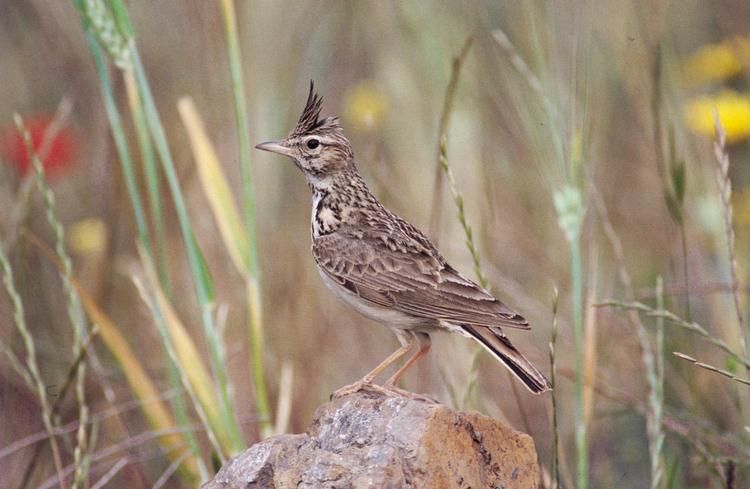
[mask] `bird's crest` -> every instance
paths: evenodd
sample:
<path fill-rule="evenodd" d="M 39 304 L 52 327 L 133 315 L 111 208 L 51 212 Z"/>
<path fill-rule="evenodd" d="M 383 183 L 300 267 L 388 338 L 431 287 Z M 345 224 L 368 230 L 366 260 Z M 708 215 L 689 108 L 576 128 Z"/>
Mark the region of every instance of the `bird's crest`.
<path fill-rule="evenodd" d="M 335 129 L 339 128 L 338 118 L 332 117 L 321 119 L 320 115 L 322 104 L 322 97 L 315 92 L 313 82 L 311 79 L 310 84 L 309 92 L 305 106 L 293 131 L 291 136 L 297 136 L 309 133 L 317 129 L 321 130 L 326 128 Z"/>

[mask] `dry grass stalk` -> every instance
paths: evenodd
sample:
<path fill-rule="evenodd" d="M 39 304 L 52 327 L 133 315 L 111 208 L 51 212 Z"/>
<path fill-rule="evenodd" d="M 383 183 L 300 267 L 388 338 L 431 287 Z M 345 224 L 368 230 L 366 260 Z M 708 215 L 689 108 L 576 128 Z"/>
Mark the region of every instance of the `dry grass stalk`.
<path fill-rule="evenodd" d="M 598 279 L 596 259 L 591 259 L 590 272 L 591 281 L 585 295 L 584 308 L 584 393 L 583 407 L 585 423 L 588 425 L 591 423 L 595 398 L 592 386 L 596 384 L 597 366 L 597 311 L 592 306 L 595 301 L 595 295 L 597 287 L 597 277 Z"/>
<path fill-rule="evenodd" d="M 659 461 L 663 438 L 660 421 L 663 401 L 660 391 L 657 371 L 659 370 L 653 354 L 647 332 L 636 310 L 627 310 L 629 322 L 636 333 L 642 361 L 649 390 L 649 399 L 653 402 L 647 403 L 645 413 L 648 429 L 649 448 L 652 459 L 652 468 L 658 466 L 658 470 L 652 472 L 651 484 L 658 483 L 663 473 Z M 618 276 L 628 300 L 633 301 L 635 297 L 631 277 L 625 265 L 625 258 L 622 243 L 610 220 L 604 200 L 590 177 L 590 192 L 591 200 L 596 210 L 606 236 L 614 253 L 618 271 Z M 657 285 L 657 295 L 661 295 L 661 287 Z"/>
<path fill-rule="evenodd" d="M 740 302 L 738 269 L 735 245 L 735 233 L 733 223 L 733 210 L 731 202 L 732 186 L 729 170 L 729 157 L 726 151 L 726 133 L 719 118 L 718 112 L 714 111 L 714 119 L 716 138 L 714 145 L 714 153 L 717 164 L 717 180 L 719 187 L 722 206 L 724 213 L 724 222 L 729 256 L 733 295 L 738 325 L 738 336 L 743 356 L 748 357 L 745 326 Z"/>
<path fill-rule="evenodd" d="M 113 465 L 96 483 L 91 486 L 91 489 L 101 489 L 105 488 L 110 481 L 126 466 L 131 463 L 130 459 L 126 456 L 119 459 Z"/>
<path fill-rule="evenodd" d="M 142 411 L 150 426 L 157 430 L 169 431 L 175 428 L 176 424 L 165 404 L 159 400 L 158 391 L 148 375 L 126 339 L 120 332 L 122 328 L 113 321 L 98 305 L 87 291 L 78 282 L 74 275 L 71 282 L 92 324 L 97 325 L 88 335 L 79 355 L 74 362 L 58 398 L 52 408 L 53 415 L 71 383 L 74 372 L 88 349 L 88 343 L 98 335 L 119 364 L 133 393 L 142 402 Z M 25 237 L 45 255 L 59 270 L 63 267 L 59 259 L 48 246 L 32 234 L 26 232 Z M 159 438 L 159 443 L 169 452 L 184 443 L 183 437 L 175 434 Z M 188 459 L 185 464 L 185 468 L 192 477 L 198 479 L 198 466 L 195 459 Z"/>
<path fill-rule="evenodd" d="M 4 244 L 7 250 L 11 249 L 15 244 L 20 232 L 21 227 L 25 220 L 28 212 L 31 192 L 35 183 L 35 175 L 30 173 L 21 181 L 15 202 L 10 213 L 10 221 L 4 239 Z M 42 142 L 37 151 L 39 158 L 43 161 L 48 157 L 53 142 L 57 137 L 60 131 L 64 128 L 68 121 L 73 105 L 69 98 L 63 97 L 56 110 L 53 118 L 46 130 L 43 137 Z"/>
<path fill-rule="evenodd" d="M 39 399 L 42 411 L 42 419 L 51 446 L 54 464 L 57 472 L 57 479 L 62 489 L 67 487 L 63 470 L 60 451 L 55 434 L 55 424 L 53 420 L 51 407 L 48 400 L 46 385 L 42 378 L 39 370 L 34 339 L 26 324 L 23 302 L 16 288 L 10 262 L 4 250 L 0 246 L 0 267 L 3 273 L 3 283 L 10 298 L 13 309 L 15 325 L 24 342 L 27 354 L 26 367 L 35 387 L 35 392 Z"/>
<path fill-rule="evenodd" d="M 438 127 L 438 146 L 437 163 L 433 185 L 431 213 L 430 221 L 428 229 L 429 235 L 437 246 L 440 233 L 439 229 L 442 210 L 443 190 L 443 173 L 444 169 L 443 158 L 444 142 L 447 138 L 447 133 L 448 125 L 453 108 L 454 101 L 462 66 L 464 63 L 474 39 L 469 35 L 465 41 L 463 46 L 458 54 L 453 58 L 451 76 L 445 93 L 443 105 Z"/>
<path fill-rule="evenodd" d="M 597 307 L 614 307 L 626 310 L 635 311 L 643 313 L 647 316 L 657 318 L 661 317 L 693 333 L 697 334 L 708 342 L 713 344 L 725 352 L 730 355 L 748 369 L 750 369 L 750 360 L 739 352 L 734 351 L 725 341 L 712 335 L 702 326 L 695 322 L 689 322 L 681 318 L 670 311 L 664 310 L 654 309 L 647 305 L 639 302 L 625 302 L 610 300 L 606 300 L 595 305 Z"/>
<path fill-rule="evenodd" d="M 553 316 L 551 332 L 551 339 L 549 345 L 550 371 L 550 381 L 552 388 L 551 396 L 552 400 L 552 460 L 551 464 L 552 468 L 552 489 L 558 489 L 560 485 L 559 450 L 559 433 L 557 403 L 556 352 L 556 348 L 558 325 L 558 318 L 557 314 L 559 301 L 559 292 L 556 286 L 554 290 L 553 309 Z"/>
<path fill-rule="evenodd" d="M 211 380 L 202 363 L 198 351 L 184 327 L 159 287 L 156 273 L 146 258 L 144 250 L 140 249 L 148 286 L 137 277 L 133 276 L 132 280 L 144 302 L 151 312 L 160 332 L 169 357 L 177 367 L 180 379 L 206 431 L 213 449 L 222 462 L 226 460 L 226 454 L 231 452 L 226 432 L 221 427 L 217 405 L 211 391 Z"/>
<path fill-rule="evenodd" d="M 683 360 L 690 362 L 699 367 L 707 370 L 721 375 L 741 384 L 750 385 L 750 380 L 743 379 L 736 376 L 731 372 L 700 361 L 693 357 L 680 352 L 673 352 L 673 355 Z"/>

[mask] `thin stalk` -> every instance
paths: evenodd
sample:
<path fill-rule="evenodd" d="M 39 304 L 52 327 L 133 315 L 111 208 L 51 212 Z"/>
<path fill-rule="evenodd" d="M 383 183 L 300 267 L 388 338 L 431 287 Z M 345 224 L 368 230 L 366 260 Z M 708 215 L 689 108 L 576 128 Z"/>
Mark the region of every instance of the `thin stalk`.
<path fill-rule="evenodd" d="M 0 349 L 7 358 L 12 368 L 22 379 L 25 382 L 29 389 L 33 391 L 35 387 L 34 381 L 24 366 L 21 360 L 13 351 L 9 346 L 0 341 Z"/>
<path fill-rule="evenodd" d="M 587 428 L 584 413 L 584 368 L 583 364 L 584 350 L 583 313 L 583 273 L 580 240 L 580 233 L 575 233 L 571 240 L 571 251 L 572 297 L 575 365 L 575 406 L 574 410 L 575 426 L 575 435 L 577 454 L 577 489 L 584 489 L 588 488 L 588 459 Z"/>
<path fill-rule="evenodd" d="M 693 357 L 680 352 L 673 352 L 673 355 L 679 358 L 690 362 L 699 367 L 712 372 L 717 373 L 734 381 L 745 385 L 750 386 L 750 380 L 738 377 L 733 373 L 724 369 L 721 369 L 713 365 L 700 361 Z"/>
<path fill-rule="evenodd" d="M 726 134 L 718 115 L 715 110 L 714 117 L 716 136 L 714 144 L 714 153 L 717 164 L 717 180 L 719 187 L 723 212 L 729 262 L 733 291 L 733 297 L 739 332 L 739 341 L 743 356 L 748 357 L 748 339 L 750 335 L 750 324 L 746 325 L 744 320 L 740 302 L 739 285 L 739 279 L 735 241 L 735 233 L 733 225 L 733 210 L 731 202 L 732 184 L 729 172 L 730 161 L 726 148 Z"/>
<path fill-rule="evenodd" d="M 151 240 L 146 218 L 136 180 L 133 161 L 129 149 L 121 116 L 114 97 L 112 84 L 102 50 L 92 33 L 86 30 L 85 34 L 91 50 L 102 89 L 106 112 L 115 146 L 121 166 L 127 190 L 133 210 L 139 240 L 150 250 L 151 246 Z"/>
<path fill-rule="evenodd" d="M 548 124 L 550 132 L 549 138 L 554 148 L 555 154 L 562 160 L 565 154 L 563 140 L 561 136 L 562 132 L 555 129 L 563 127 L 560 111 L 553 101 L 546 93 L 541 82 L 521 56 L 519 52 L 504 31 L 497 29 L 492 32 L 493 37 L 500 47 L 505 50 L 509 57 L 511 62 L 523 79 L 541 102 L 544 110 L 551 123 Z M 543 63 L 539 66 L 544 67 Z"/>
<path fill-rule="evenodd" d="M 156 389 L 151 383 L 124 339 L 118 332 L 120 328 L 108 318 L 73 277 L 73 283 L 93 326 L 80 355 L 73 363 L 69 371 L 65 382 L 52 407 L 53 418 L 65 399 L 66 393 L 92 339 L 97 336 L 106 344 L 115 357 L 125 373 L 126 378 L 138 399 L 154 399 L 158 397 Z M 175 424 L 167 411 L 160 402 L 142 402 L 141 409 L 153 429 L 173 428 Z M 176 446 L 181 445 L 184 436 L 194 451 L 196 458 L 201 456 L 192 430 L 185 430 L 183 435 L 168 436 L 158 440 L 169 454 Z M 59 259 L 50 248 L 37 237 L 30 233 L 25 233 L 24 237 L 41 251 L 59 269 L 63 268 Z M 185 473 L 191 481 L 204 479 L 198 472 L 195 458 L 189 458 L 185 467 Z M 39 453 L 38 444 L 27 466 L 23 480 L 27 482 Z M 180 393 L 181 387 L 178 381 L 178 386 L 171 391 Z M 190 426 L 192 421 L 186 420 L 184 426 Z M 97 415 L 95 414 L 92 422 L 97 422 Z M 122 425 L 120 417 L 116 417 L 117 421 Z M 126 436 L 128 430 L 122 426 Z M 91 349 L 91 359 L 95 358 Z M 111 399 L 110 406 L 115 406 Z M 144 248 L 139 244 L 139 249 Z"/>
<path fill-rule="evenodd" d="M 664 317 L 656 317 L 656 324 L 655 347 L 653 369 L 647 372 L 647 376 L 650 386 L 649 392 L 650 414 L 647 418 L 648 423 L 651 478 L 650 489 L 659 489 L 663 476 L 663 466 L 661 458 L 661 453 L 664 441 L 664 434 L 662 428 L 664 375 L 664 358 L 663 354 L 664 344 Z M 658 276 L 656 285 L 657 297 L 657 309 L 664 309 L 663 285 L 662 278 Z"/>
<path fill-rule="evenodd" d="M 663 330 L 664 320 L 669 318 L 665 315 L 652 314 L 657 318 L 656 351 L 656 360 L 654 358 L 646 329 L 640 318 L 636 307 L 622 307 L 628 311 L 628 317 L 636 333 L 646 380 L 649 390 L 648 395 L 649 401 L 645 408 L 645 414 L 651 461 L 651 488 L 659 487 L 664 472 L 661 454 L 664 441 L 663 426 L 663 391 L 664 371 L 663 348 Z M 615 254 L 619 278 L 624 288 L 626 297 L 632 301 L 635 296 L 631 278 L 625 266 L 625 258 L 622 243 L 610 220 L 601 195 L 593 184 L 591 194 L 607 237 Z M 664 310 L 664 288 L 660 277 L 655 292 L 659 312 Z M 680 218 L 679 223 L 684 236 L 684 227 L 683 222 Z M 630 303 L 645 307 L 649 311 L 655 311 L 640 303 Z M 684 262 L 687 267 L 687 258 L 685 253 Z M 670 150 L 672 156 L 675 150 Z"/>
<path fill-rule="evenodd" d="M 112 84 L 102 51 L 92 34 L 87 29 L 86 34 L 93 57 L 102 88 L 107 116 L 135 217 L 138 239 L 151 258 L 152 249 L 150 234 L 136 179 L 134 167 L 120 113 L 114 97 Z M 131 70 L 125 70 L 124 74 L 131 104 L 131 110 L 136 129 L 139 144 L 147 175 L 157 172 L 155 168 L 148 169 L 155 165 L 153 150 L 145 125 L 142 107 L 138 98 Z M 163 218 L 161 214 L 161 201 L 158 191 L 158 176 L 156 176 L 156 193 L 152 187 L 153 182 L 149 182 L 149 193 L 152 215 L 157 233 L 158 270 L 162 286 L 169 291 L 169 283 L 166 272 L 166 259 L 163 240 Z M 182 426 L 190 424 L 183 396 L 176 396 L 172 402 L 177 423 Z M 168 367 L 169 384 L 173 389 L 180 386 L 179 376 L 169 356 L 165 354 Z M 192 432 L 187 432 L 186 436 L 194 454 L 199 457 L 197 441 Z"/>
<path fill-rule="evenodd" d="M 716 346 L 742 364 L 746 369 L 750 370 L 750 359 L 741 353 L 734 350 L 722 339 L 712 335 L 702 326 L 699 323 L 686 321 L 670 311 L 654 309 L 647 305 L 636 301 L 632 302 L 626 302 L 611 300 L 606 300 L 598 304 L 595 304 L 596 307 L 616 307 L 624 310 L 640 312 L 650 317 L 662 317 L 666 320 L 689 331 L 698 335 L 710 343 Z"/>
<path fill-rule="evenodd" d="M 254 280 L 250 279 L 246 281 L 246 289 L 249 321 L 253 379 L 256 397 L 256 407 L 260 420 L 263 438 L 271 434 L 272 426 L 264 372 L 264 336 L 262 323 L 261 302 L 261 298 L 259 284 Z"/>
<path fill-rule="evenodd" d="M 552 389 L 551 393 L 552 399 L 552 446 L 551 450 L 552 454 L 551 469 L 553 479 L 552 484 L 552 489 L 557 489 L 560 487 L 559 454 L 559 427 L 558 422 L 556 378 L 556 348 L 558 325 L 558 319 L 557 314 L 559 299 L 559 293 L 556 287 L 554 291 L 553 308 L 553 318 L 551 332 L 551 339 L 549 345 L 549 352 L 551 376 L 550 381 Z"/>
<path fill-rule="evenodd" d="M 12 209 L 10 211 L 10 225 L 4 233 L 4 244 L 7 250 L 11 250 L 20 234 L 29 211 L 30 207 L 30 197 L 36 182 L 33 174 L 28 174 L 21 180 Z M 64 97 L 59 104 L 52 121 L 49 126 L 45 129 L 43 139 L 37 153 L 43 162 L 49 155 L 53 143 L 64 126 L 71 113 L 73 104 L 70 99 Z"/>
<path fill-rule="evenodd" d="M 438 156 L 440 166 L 439 173 L 446 176 L 456 209 L 456 217 L 461 225 L 465 238 L 465 243 L 472 258 L 474 272 L 482 287 L 488 288 L 489 283 L 481 268 L 480 255 L 474 241 L 472 229 L 466 218 L 463 197 L 458 187 L 447 157 L 447 142 L 444 134 L 439 141 Z M 470 364 L 469 380 L 461 398 L 461 408 L 465 408 L 474 392 L 478 378 L 478 366 L 483 348 L 475 347 Z M 442 126 L 443 119 L 447 120 L 445 113 L 441 121 Z M 449 96 L 456 88 L 448 92 Z M 446 102 L 446 108 L 452 105 Z M 521 411 L 519 403 L 519 411 Z"/>
<path fill-rule="evenodd" d="M 465 244 L 471 255 L 474 272 L 481 286 L 486 289 L 489 288 L 489 281 L 482 271 L 480 255 L 479 251 L 474 241 L 472 229 L 467 220 L 465 213 L 463 196 L 459 190 L 447 158 L 447 145 L 445 137 L 440 140 L 439 153 L 439 159 L 442 171 L 446 175 L 453 198 L 456 209 L 456 216 L 464 232 L 465 238 Z"/>
<path fill-rule="evenodd" d="M 72 261 L 65 248 L 65 237 L 64 228 L 59 218 L 55 198 L 46 181 L 43 165 L 32 143 L 30 135 L 25 127 L 22 119 L 18 114 L 14 114 L 14 121 L 23 139 L 36 174 L 37 186 L 44 199 L 48 224 L 53 231 L 55 238 L 55 251 L 62 265 L 61 277 L 65 294 L 67 312 L 73 331 L 73 343 L 72 347 L 74 357 L 78 356 L 83 346 L 86 333 L 86 325 L 80 301 L 72 284 L 73 269 Z M 86 475 L 84 471 L 87 457 L 86 440 L 87 442 L 86 424 L 89 414 L 85 393 L 84 385 L 86 373 L 85 364 L 81 364 L 76 377 L 76 397 L 78 406 L 79 426 L 77 433 L 77 440 L 74 450 L 74 462 L 76 468 L 72 487 L 76 488 L 83 484 Z"/>
<path fill-rule="evenodd" d="M 143 283 L 136 277 L 132 277 L 133 282 L 143 301 L 149 309 L 157 325 L 157 329 L 162 337 L 163 342 L 170 358 L 173 364 L 179 364 L 179 360 L 173 344 L 165 325 L 165 320 L 157 300 L 154 292 L 147 291 Z M 192 384 L 182 370 L 178 369 L 183 387 L 192 401 L 193 406 L 205 430 L 211 446 L 222 463 L 226 460 L 222 447 L 217 438 L 206 414 L 205 410 L 196 395 Z M 202 478 L 205 478 L 206 473 L 206 469 L 205 465 L 200 457 L 196 457 Z"/>
<path fill-rule="evenodd" d="M 3 275 L 3 284 L 10 298 L 13 309 L 14 322 L 24 342 L 27 354 L 26 366 L 36 388 L 36 393 L 39 398 L 42 412 L 42 421 L 48 436 L 59 484 L 62 489 L 66 489 L 65 477 L 58 444 L 55 434 L 55 426 L 53 420 L 51 407 L 48 400 L 46 386 L 39 371 L 34 340 L 26 324 L 23 302 L 16 288 L 11 264 L 2 246 L 0 246 L 0 265 Z"/>
<path fill-rule="evenodd" d="M 440 236 L 439 228 L 442 208 L 443 188 L 443 171 L 441 171 L 443 164 L 441 154 L 443 142 L 447 137 L 447 133 L 448 125 L 452 111 L 461 70 L 465 60 L 474 39 L 470 35 L 465 41 L 461 51 L 453 58 L 451 75 L 446 90 L 438 128 L 438 149 L 437 162 L 433 186 L 432 210 L 428 231 L 436 245 Z"/>
<path fill-rule="evenodd" d="M 155 233 L 155 248 L 152 252 L 157 259 L 157 269 L 162 289 L 170 296 L 171 288 L 168 275 L 167 264 L 165 225 L 157 162 L 152 142 L 150 138 L 141 100 L 137 89 L 137 85 L 132 70 L 125 70 L 123 74 L 131 112 L 146 179 L 148 202 Z M 149 243 L 144 242 L 144 246 Z"/>
<path fill-rule="evenodd" d="M 201 314 L 202 323 L 207 340 L 212 364 L 212 369 L 218 384 L 220 409 L 228 432 L 232 438 L 233 450 L 238 451 L 244 447 L 236 420 L 232 411 L 231 401 L 223 356 L 223 349 L 217 334 L 212 313 L 214 296 L 213 285 L 204 260 L 197 244 L 188 215 L 187 208 L 177 176 L 172 156 L 137 49 L 132 45 L 131 50 L 134 71 L 139 88 L 147 123 L 156 147 L 172 197 L 181 230 Z"/>
<path fill-rule="evenodd" d="M 686 311 L 686 316 L 689 321 L 692 320 L 692 315 L 690 293 L 689 272 L 688 253 L 686 233 L 685 227 L 683 223 L 679 224 L 683 264 L 683 274 L 685 289 L 685 297 L 684 295 Z"/>
<path fill-rule="evenodd" d="M 205 262 L 196 242 L 164 130 L 134 40 L 134 35 L 126 6 L 122 0 L 109 0 L 105 8 L 100 0 L 73 0 L 81 15 L 81 19 L 85 30 L 97 34 L 99 40 L 108 51 L 114 63 L 122 70 L 133 70 L 143 106 L 145 120 L 158 154 L 174 203 L 201 314 L 202 324 L 208 345 L 213 372 L 217 383 L 217 398 L 223 422 L 231 439 L 232 451 L 239 451 L 244 447 L 237 422 L 233 415 L 222 346 L 217 335 L 212 312 L 214 296 L 213 284 Z"/>
<path fill-rule="evenodd" d="M 447 157 L 447 143 L 444 136 L 440 141 L 439 150 L 439 160 L 442 171 L 447 178 L 456 209 L 456 216 L 464 232 L 466 246 L 472 258 L 474 272 L 481 286 L 486 289 L 490 290 L 490 284 L 481 267 L 480 252 L 474 240 L 472 229 L 466 218 L 463 197 L 458 187 Z M 462 397 L 462 406 L 468 402 L 476 385 L 478 376 L 477 371 L 483 348 L 476 347 L 472 356 L 469 381 Z M 526 431 L 530 432 L 530 424 L 525 414 L 515 381 L 511 379 L 511 386 L 515 402 L 524 424 Z M 510 372 L 506 372 L 509 378 L 511 378 Z"/>
<path fill-rule="evenodd" d="M 252 368 L 256 400 L 256 408 L 261 421 L 261 426 L 265 436 L 271 433 L 272 426 L 264 372 L 264 337 L 262 317 L 261 281 L 258 257 L 256 234 L 255 206 L 250 157 L 249 128 L 244 90 L 243 71 L 240 52 L 235 9 L 233 0 L 222 0 L 221 4 L 225 30 L 233 95 L 242 182 L 242 191 L 247 239 L 246 259 L 247 263 L 247 273 L 245 277 L 247 292 L 250 350 L 252 355 Z"/>

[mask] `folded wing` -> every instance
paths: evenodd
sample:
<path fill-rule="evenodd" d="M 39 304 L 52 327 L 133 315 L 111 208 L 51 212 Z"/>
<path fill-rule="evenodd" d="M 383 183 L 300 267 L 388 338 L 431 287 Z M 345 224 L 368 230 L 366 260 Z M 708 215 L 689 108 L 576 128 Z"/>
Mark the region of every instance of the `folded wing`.
<path fill-rule="evenodd" d="M 482 288 L 453 269 L 421 233 L 414 239 L 415 228 L 408 233 L 398 229 L 383 230 L 375 228 L 364 231 L 341 228 L 338 232 L 316 239 L 313 245 L 313 255 L 320 269 L 331 278 L 361 297 L 375 304 L 393 308 L 415 316 L 487 328 L 505 326 L 514 328 L 529 329 L 528 322 L 520 315 L 495 298 Z"/>

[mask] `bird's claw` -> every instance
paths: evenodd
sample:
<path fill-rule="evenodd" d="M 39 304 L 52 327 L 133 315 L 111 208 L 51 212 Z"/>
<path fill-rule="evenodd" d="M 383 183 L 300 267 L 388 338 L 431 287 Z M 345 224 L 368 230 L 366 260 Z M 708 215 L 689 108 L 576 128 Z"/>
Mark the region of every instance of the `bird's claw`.
<path fill-rule="evenodd" d="M 378 385 L 365 380 L 361 380 L 352 384 L 342 387 L 330 395 L 330 400 L 338 399 L 362 391 L 372 392 L 387 396 L 397 396 L 409 399 L 422 401 L 437 404 L 437 400 L 424 394 L 418 394 L 399 388 L 392 384 Z"/>

